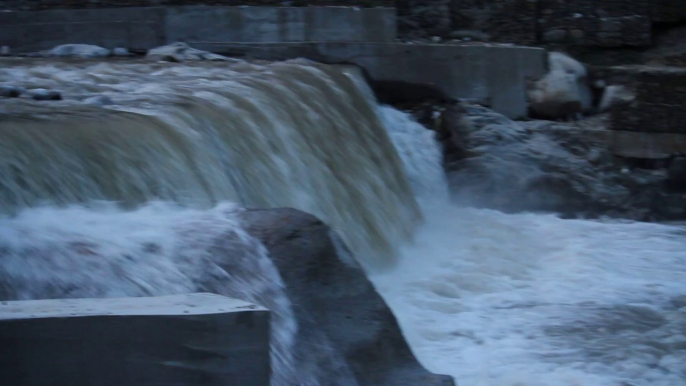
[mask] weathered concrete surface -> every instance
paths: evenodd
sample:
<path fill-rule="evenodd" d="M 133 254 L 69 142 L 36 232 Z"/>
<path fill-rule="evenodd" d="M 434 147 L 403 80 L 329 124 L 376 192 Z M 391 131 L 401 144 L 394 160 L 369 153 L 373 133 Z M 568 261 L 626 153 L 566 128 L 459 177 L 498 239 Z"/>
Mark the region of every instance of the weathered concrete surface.
<path fill-rule="evenodd" d="M 396 30 L 396 21 L 395 10 L 391 8 L 381 8 L 363 9 L 335 7 L 208 7 L 189 6 L 168 8 L 165 26 L 165 36 L 168 43 L 177 41 L 194 42 L 200 41 L 213 42 L 266 42 L 347 41 L 388 42 L 395 40 Z"/>
<path fill-rule="evenodd" d="M 405 340 L 395 317 L 350 253 L 340 244 L 336 247 L 336 237 L 326 224 L 309 214 L 293 209 L 269 209 L 265 210 L 248 210 L 242 214 L 244 228 L 264 244 L 280 274 L 298 322 L 297 343 L 295 348 L 296 366 L 302 372 L 315 368 L 319 386 L 454 386 L 453 379 L 448 376 L 432 374 L 420 365 Z M 343 382 L 350 371 L 356 382 Z"/>
<path fill-rule="evenodd" d="M 144 50 L 179 41 L 189 42 L 196 41 L 278 42 L 327 41 L 370 41 L 375 42 L 392 41 L 396 34 L 396 21 L 395 10 L 391 8 L 358 9 L 338 7 L 221 7 L 188 6 L 184 7 L 155 7 L 7 12 L 0 12 L 0 46 L 9 46 L 16 53 L 44 50 L 63 44 L 75 43 L 99 45 L 106 48 L 125 47 L 132 50 Z"/>
<path fill-rule="evenodd" d="M 108 48 L 123 47 L 134 50 L 146 50 L 153 47 L 165 44 L 164 27 L 166 12 L 164 8 L 152 8 L 126 8 L 95 10 L 65 10 L 14 12 L 0 12 L 0 45 L 10 46 L 15 53 L 47 50 L 59 45 L 75 43 L 96 45 Z"/>
<path fill-rule="evenodd" d="M 192 294 L 151 298 L 97 299 L 70 299 L 0 302 L 0 384 L 16 386 L 60 386 L 83 385 L 113 386 L 130 385 L 226 385 L 269 386 L 269 312 L 264 308 L 237 300 L 210 294 Z"/>
<path fill-rule="evenodd" d="M 326 63 L 342 63 L 359 65 L 365 70 L 382 100 L 386 97 L 390 99 L 426 98 L 418 86 L 431 87 L 448 98 L 462 98 L 479 100 L 496 111 L 511 118 L 526 117 L 528 108 L 526 89 L 526 80 L 543 77 L 547 70 L 547 55 L 545 50 L 539 48 L 498 46 L 380 43 L 324 43 L 258 44 L 212 43 L 194 42 L 193 46 L 213 52 L 250 59 L 281 60 L 302 57 Z M 399 84 L 405 84 L 404 89 L 413 91 L 403 93 L 403 87 L 395 87 Z M 417 86 L 414 90 L 409 86 Z"/>

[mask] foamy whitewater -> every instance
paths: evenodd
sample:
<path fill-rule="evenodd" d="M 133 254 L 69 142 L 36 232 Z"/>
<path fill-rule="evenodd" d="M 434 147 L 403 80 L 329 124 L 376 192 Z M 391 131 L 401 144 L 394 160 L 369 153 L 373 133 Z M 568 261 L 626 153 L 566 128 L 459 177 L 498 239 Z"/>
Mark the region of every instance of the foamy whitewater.
<path fill-rule="evenodd" d="M 639 223 L 610 223 L 576 220 L 563 220 L 551 215 L 529 214 L 510 215 L 492 211 L 450 207 L 444 207 L 420 229 L 413 245 L 404 248 L 397 271 L 371 277 L 398 317 L 404 332 L 420 361 L 431 371 L 453 375 L 460 386 L 686 386 L 686 227 Z"/>
<path fill-rule="evenodd" d="M 686 226 L 559 219 L 553 215 L 504 213 L 451 206 L 441 164 L 441 151 L 432 134 L 401 111 L 377 105 L 359 76 L 304 62 L 263 65 L 243 63 L 228 69 L 222 65 L 86 64 L 15 64 L 0 72 L 0 83 L 22 78 L 25 86 L 55 86 L 66 92 L 66 101 L 50 104 L 22 100 L 0 104 L 0 137 L 0 213 L 0 297 L 12 298 L 149 296 L 199 291 L 215 292 L 262 304 L 274 311 L 273 336 L 274 385 L 318 385 L 318 375 L 296 368 L 291 352 L 298 327 L 279 275 L 263 246 L 244 232 L 237 219 L 240 209 L 226 201 L 261 207 L 293 206 L 316 214 L 335 226 L 363 264 L 387 259 L 363 254 L 400 247 L 394 262 L 382 270 L 369 269 L 372 280 L 392 308 L 417 356 L 429 370 L 454 376 L 460 386 L 686 386 Z M 95 108 L 84 101 L 95 93 L 111 97 L 113 106 Z M 421 206 L 425 220 L 409 240 Z M 357 384 L 346 375 L 339 384 Z M 219 265 L 216 256 L 227 256 Z"/>

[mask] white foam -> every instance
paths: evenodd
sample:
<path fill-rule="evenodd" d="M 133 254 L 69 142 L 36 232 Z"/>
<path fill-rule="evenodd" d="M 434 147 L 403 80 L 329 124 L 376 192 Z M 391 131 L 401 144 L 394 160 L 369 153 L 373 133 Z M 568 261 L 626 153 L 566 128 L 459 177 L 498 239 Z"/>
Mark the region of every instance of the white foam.
<path fill-rule="evenodd" d="M 684 386 L 686 382 L 686 309 L 677 309 L 669 300 L 686 293 L 686 227 L 639 223 L 606 223 L 576 220 L 562 220 L 553 216 L 528 214 L 508 215 L 493 211 L 443 207 L 440 213 L 429 214 L 427 223 L 417 235 L 415 244 L 404 249 L 400 266 L 392 272 L 373 276 L 373 281 L 394 310 L 412 347 L 422 362 L 432 371 L 453 375 L 461 386 Z"/>

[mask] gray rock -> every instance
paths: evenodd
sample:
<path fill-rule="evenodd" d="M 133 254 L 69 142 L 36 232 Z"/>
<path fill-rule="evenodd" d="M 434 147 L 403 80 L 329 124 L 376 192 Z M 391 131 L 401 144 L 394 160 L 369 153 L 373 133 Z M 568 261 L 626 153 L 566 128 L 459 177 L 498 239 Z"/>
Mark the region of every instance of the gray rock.
<path fill-rule="evenodd" d="M 84 44 L 66 44 L 55 47 L 47 52 L 45 56 L 52 57 L 77 58 L 98 58 L 110 56 L 111 52 L 107 49 L 99 46 Z"/>
<path fill-rule="evenodd" d="M 21 88 L 13 86 L 0 86 L 0 97 L 8 97 L 13 98 L 18 97 L 22 94 L 23 90 Z"/>
<path fill-rule="evenodd" d="M 11 345 L 13 350 L 0 350 L 0 371 L 4 384 L 16 386 L 62 385 L 98 385 L 102 386 L 179 384 L 188 385 L 219 385 L 268 386 L 270 377 L 269 348 L 269 313 L 266 309 L 249 303 L 212 294 L 190 294 L 185 295 L 154 297 L 135 297 L 116 299 L 60 299 L 4 302 L 0 303 L 0 342 Z M 41 370 L 26 372 L 27 368 Z"/>
<path fill-rule="evenodd" d="M 27 91 L 28 96 L 35 100 L 41 101 L 54 100 L 61 100 L 62 96 L 60 92 L 54 90 L 50 90 L 44 89 L 38 88 L 40 89 L 32 89 Z"/>
<path fill-rule="evenodd" d="M 122 57 L 126 57 L 130 56 L 130 53 L 128 49 L 126 48 L 120 47 L 116 47 L 118 48 L 114 48 L 112 52 L 113 56 Z"/>
<path fill-rule="evenodd" d="M 570 216 L 593 216 L 613 210 L 630 211 L 632 207 L 625 207 L 632 196 L 632 189 L 641 190 L 639 186 L 633 187 L 623 181 L 633 181 L 640 176 L 622 176 L 606 144 L 595 140 L 582 131 L 570 126 L 547 121 L 515 122 L 501 115 L 480 106 L 465 106 L 459 120 L 446 129 L 451 135 L 449 141 L 455 150 L 453 154 L 446 157 L 449 161 L 448 170 L 449 181 L 456 201 L 468 205 L 491 208 L 509 212 L 524 211 L 548 211 Z"/>
<path fill-rule="evenodd" d="M 234 61 L 238 62 L 239 60 L 230 58 L 220 55 L 214 54 L 209 52 L 196 49 L 189 46 L 186 43 L 179 42 L 159 47 L 149 50 L 146 56 L 149 59 L 163 61 L 177 62 L 190 61 Z"/>
<path fill-rule="evenodd" d="M 347 384 L 357 384 L 361 386 L 447 386 L 455 384 L 450 377 L 431 374 L 419 364 L 407 344 L 393 314 L 353 259 L 340 257 L 337 252 L 348 253 L 337 249 L 331 239 L 336 237 L 328 227 L 314 216 L 292 209 L 249 210 L 243 214 L 244 227 L 265 245 L 285 284 L 287 293 L 299 324 L 296 358 L 299 358 L 298 368 L 309 369 L 317 366 L 322 386 L 335 386 Z M 347 372 L 352 372 L 356 383 L 347 383 L 341 381 Z M 341 360 L 346 366 L 336 366 L 337 360 Z"/>
<path fill-rule="evenodd" d="M 0 49 L 0 56 L 5 56 L 10 55 L 11 51 L 9 46 L 1 46 Z"/>

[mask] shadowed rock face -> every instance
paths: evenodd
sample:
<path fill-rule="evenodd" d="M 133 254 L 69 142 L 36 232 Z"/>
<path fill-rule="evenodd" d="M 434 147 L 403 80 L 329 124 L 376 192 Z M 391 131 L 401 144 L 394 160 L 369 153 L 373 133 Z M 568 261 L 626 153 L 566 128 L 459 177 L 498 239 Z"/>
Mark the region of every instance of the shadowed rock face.
<path fill-rule="evenodd" d="M 248 210 L 242 214 L 244 228 L 266 246 L 273 262 L 281 274 L 299 326 L 296 350 L 296 361 L 299 368 L 316 366 L 323 375 L 329 372 L 352 372 L 359 385 L 390 386 L 449 386 L 455 383 L 449 376 L 431 374 L 420 365 L 410 350 L 391 311 L 357 264 L 342 246 L 337 249 L 335 244 L 337 237 L 325 224 L 313 216 L 294 209 L 270 209 L 266 210 Z M 343 360 L 346 366 L 336 366 L 334 361 L 330 361 L 331 355 Z M 320 380 L 325 381 L 331 377 L 321 376 Z"/>

